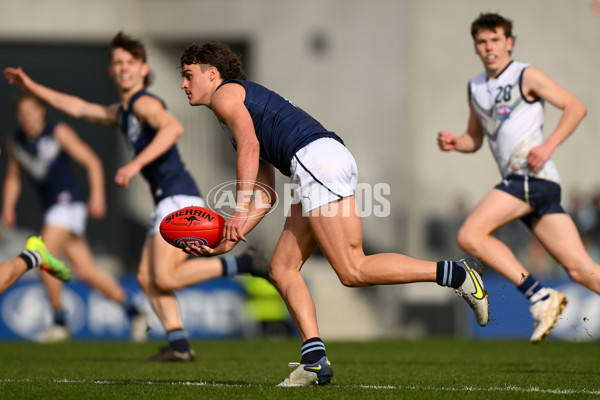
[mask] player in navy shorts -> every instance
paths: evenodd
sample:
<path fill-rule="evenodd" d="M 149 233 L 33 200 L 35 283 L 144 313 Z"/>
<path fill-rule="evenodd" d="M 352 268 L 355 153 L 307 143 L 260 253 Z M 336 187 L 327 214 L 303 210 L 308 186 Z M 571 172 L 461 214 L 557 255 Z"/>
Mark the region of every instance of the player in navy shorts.
<path fill-rule="evenodd" d="M 486 137 L 503 178 L 501 182 L 483 198 L 468 217 L 459 231 L 457 241 L 463 249 L 500 273 L 516 286 L 529 301 L 534 327 L 530 340 L 534 343 L 540 342 L 550 332 L 567 303 L 565 295 L 553 289 L 544 287 L 518 260 L 511 250 L 493 235 L 498 229 L 517 219 L 522 220 L 546 249 L 565 269 L 571 278 L 596 293 L 600 293 L 600 268 L 588 254 L 573 221 L 560 205 L 561 194 L 559 173 L 551 157 L 555 149 L 571 135 L 586 114 L 586 108 L 576 97 L 554 82 L 540 70 L 524 63 L 511 59 L 514 40 L 511 21 L 497 14 L 482 14 L 470 25 L 476 51 L 485 69 L 469 82 L 469 103 L 470 111 L 466 133 L 458 136 L 444 130 L 438 134 L 438 147 L 444 151 L 474 152 L 479 149 Z M 545 101 L 562 110 L 560 122 L 544 141 L 542 134 Z"/>

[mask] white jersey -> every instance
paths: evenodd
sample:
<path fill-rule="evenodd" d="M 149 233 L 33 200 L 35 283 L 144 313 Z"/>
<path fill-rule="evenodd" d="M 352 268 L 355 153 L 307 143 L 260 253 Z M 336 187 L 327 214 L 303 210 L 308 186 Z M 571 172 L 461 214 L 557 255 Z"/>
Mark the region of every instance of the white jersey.
<path fill-rule="evenodd" d="M 484 133 L 487 137 L 489 145 L 503 177 L 513 174 L 533 176 L 559 183 L 559 175 L 556 167 L 552 160 L 548 160 L 537 172 L 530 171 L 527 166 L 527 156 L 532 148 L 543 143 L 542 129 L 544 120 L 544 102 L 540 99 L 529 101 L 522 94 L 522 78 L 523 72 L 529 65 L 512 60 L 507 67 L 494 79 L 488 80 L 485 72 L 478 75 L 469 82 L 469 94 L 471 103 Z"/>

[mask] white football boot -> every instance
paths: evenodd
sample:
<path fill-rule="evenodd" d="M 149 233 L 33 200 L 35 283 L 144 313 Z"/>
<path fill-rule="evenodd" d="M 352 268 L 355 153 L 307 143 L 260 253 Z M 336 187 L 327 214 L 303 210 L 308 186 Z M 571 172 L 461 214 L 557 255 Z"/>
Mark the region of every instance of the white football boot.
<path fill-rule="evenodd" d="M 467 302 L 472 309 L 474 311 L 477 323 L 481 326 L 485 326 L 489 321 L 489 304 L 488 295 L 484 288 L 482 280 L 478 272 L 477 271 L 480 267 L 479 261 L 473 257 L 456 261 L 465 268 L 467 275 L 465 280 L 463 283 L 455 292 Z"/>
<path fill-rule="evenodd" d="M 547 289 L 550 294 L 550 297 L 544 300 L 540 300 L 530 306 L 530 311 L 534 320 L 534 330 L 530 338 L 531 343 L 538 343 L 544 339 L 550 332 L 558 320 L 560 315 L 566 307 L 568 302 L 564 294 L 552 289 Z"/>
<path fill-rule="evenodd" d="M 287 364 L 292 368 L 296 367 L 291 373 L 289 377 L 276 386 L 281 387 L 297 387 L 318 385 L 322 385 L 330 382 L 334 374 L 331 365 L 331 363 L 325 355 L 317 363 L 311 364 L 301 364 L 296 362 Z"/>

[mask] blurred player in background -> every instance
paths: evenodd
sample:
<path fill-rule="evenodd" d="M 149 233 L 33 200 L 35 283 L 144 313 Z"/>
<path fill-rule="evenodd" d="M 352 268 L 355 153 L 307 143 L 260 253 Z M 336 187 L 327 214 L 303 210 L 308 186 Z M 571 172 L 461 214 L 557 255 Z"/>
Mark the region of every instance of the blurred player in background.
<path fill-rule="evenodd" d="M 572 279 L 597 293 L 600 293 L 600 268 L 587 253 L 573 221 L 560 204 L 561 191 L 558 171 L 550 158 L 555 149 L 571 135 L 586 114 L 586 109 L 580 101 L 538 69 L 510 59 L 515 39 L 512 33 L 512 22 L 497 14 L 481 14 L 472 24 L 471 28 L 476 54 L 480 57 L 485 70 L 469 82 L 469 115 L 467 131 L 459 136 L 444 130 L 438 134 L 438 147 L 444 151 L 474 152 L 480 148 L 485 135 L 504 179 L 483 198 L 467 218 L 459 231 L 457 241 L 463 249 L 500 273 L 517 286 L 530 302 L 530 308 L 534 321 L 534 330 L 530 339 L 534 343 L 542 340 L 551 330 L 567 303 L 565 296 L 559 292 L 542 286 L 523 266 L 508 247 L 492 235 L 500 228 L 517 219 L 523 221 L 547 250 L 566 270 Z M 557 126 L 544 142 L 542 134 L 544 120 L 544 105 L 546 101 L 563 111 Z"/>
<path fill-rule="evenodd" d="M 276 197 L 265 191 L 265 187 L 274 187 L 276 168 L 298 185 L 294 197 L 302 200 L 292 205 L 271 261 L 271 279 L 285 302 L 302 339 L 300 363 L 289 364 L 298 367 L 278 386 L 304 386 L 327 383 L 333 377 L 333 370 L 318 330 L 315 305 L 300 271 L 304 263 L 317 247 L 321 249 L 343 284 L 349 287 L 416 282 L 433 282 L 454 288 L 473 308 L 478 323 L 483 326 L 488 323 L 488 300 L 481 279 L 476 271 L 477 260 L 429 262 L 391 253 L 368 256 L 363 253 L 361 219 L 356 213 L 355 192 L 358 173 L 356 163 L 338 135 L 327 130 L 316 120 L 284 98 L 260 85 L 246 80 L 239 58 L 224 43 L 210 42 L 205 44 L 193 43 L 187 46 L 181 58 L 183 87 L 191 106 L 203 105 L 211 109 L 232 141 L 237 152 L 237 177 L 236 210 L 226 223 L 224 232 L 225 240 L 213 249 L 194 246 L 185 250 L 201 257 L 229 252 L 269 211 L 261 205 Z M 244 194 L 255 191 L 262 197 L 262 201 L 252 200 Z"/>
<path fill-rule="evenodd" d="M 167 110 L 163 100 L 145 90 L 150 82 L 150 69 L 143 44 L 120 32 L 112 39 L 109 71 L 118 89 L 120 101 L 108 106 L 88 102 L 78 97 L 53 90 L 34 81 L 19 68 L 5 68 L 4 73 L 9 82 L 29 91 L 55 108 L 75 118 L 119 127 L 132 150 L 133 159 L 118 170 L 114 179 L 119 186 L 127 187 L 130 179 L 139 173 L 148 181 L 156 208 L 151 216 L 148 234 L 142 250 L 137 279 L 167 333 L 168 346 L 147 361 L 193 361 L 196 355 L 190 345 L 188 332 L 184 329 L 177 300 L 173 292 L 187 286 L 220 276 L 233 276 L 240 273 L 251 273 L 258 276 L 267 276 L 268 264 L 257 251 L 250 249 L 239 256 L 210 259 L 188 259 L 188 255 L 167 243 L 158 232 L 160 223 L 164 216 L 183 207 L 192 205 L 204 206 L 204 202 L 194 181 L 181 160 L 176 142 L 183 133 L 183 128 L 176 118 Z"/>
<path fill-rule="evenodd" d="M 63 122 L 47 122 L 45 105 L 32 94 L 24 94 L 15 102 L 15 112 L 19 127 L 9 142 L 7 173 L 4 182 L 2 220 L 5 226 L 12 228 L 17 223 L 15 209 L 21 190 L 21 173 L 25 172 L 35 184 L 44 210 L 44 221 L 41 233 L 50 253 L 59 255 L 64 253 L 80 279 L 112 300 L 122 305 L 131 323 L 131 336 L 134 341 L 143 341 L 146 337 L 147 317 L 135 305 L 116 279 L 96 266 L 90 247 L 85 237 L 87 213 L 94 218 L 103 218 L 106 212 L 103 169 L 100 159 L 79 137 L 73 129 Z M 62 283 L 42 272 L 41 276 L 46 288 L 54 313 L 52 326 L 37 339 L 46 343 L 68 340 L 70 336 L 65 310 L 61 300 Z M 72 159 L 86 169 L 90 191 L 87 206 L 71 172 Z"/>
<path fill-rule="evenodd" d="M 39 267 L 47 271 L 53 276 L 63 281 L 69 281 L 71 278 L 71 271 L 61 260 L 57 259 L 48 252 L 45 244 L 39 236 L 33 236 L 28 239 L 24 250 L 16 257 L 10 260 L 0 263 L 0 296 L 27 271 L 34 268 Z"/>

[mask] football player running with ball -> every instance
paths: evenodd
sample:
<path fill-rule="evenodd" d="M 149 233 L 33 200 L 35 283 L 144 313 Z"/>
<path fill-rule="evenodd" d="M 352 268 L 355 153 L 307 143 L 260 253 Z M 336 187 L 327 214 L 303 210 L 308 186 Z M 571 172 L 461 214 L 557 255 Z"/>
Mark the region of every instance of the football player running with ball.
<path fill-rule="evenodd" d="M 315 119 L 276 93 L 254 82 L 247 81 L 239 59 L 227 45 L 213 41 L 205 44 L 193 43 L 186 47 L 181 58 L 183 88 L 191 106 L 205 106 L 211 109 L 232 141 L 237 151 L 237 209 L 226 222 L 224 232 L 226 240 L 213 249 L 194 246 L 186 250 L 199 256 L 224 253 L 231 250 L 266 214 L 265 204 L 275 197 L 263 192 L 261 202 L 251 201 L 243 193 L 262 192 L 264 187 L 274 187 L 275 168 L 291 179 L 298 189 L 294 197 L 303 200 L 292 205 L 271 261 L 271 279 L 285 302 L 302 339 L 300 363 L 289 364 L 296 367 L 279 386 L 306 386 L 326 383 L 333 377 L 333 370 L 318 330 L 315 305 L 300 271 L 304 263 L 317 247 L 321 249 L 343 284 L 350 287 L 417 282 L 435 282 L 455 289 L 471 306 L 480 325 L 488 323 L 488 300 L 480 277 L 477 272 L 477 259 L 431 262 L 391 253 L 367 256 L 363 253 L 361 220 L 356 211 L 355 192 L 358 171 L 355 161 L 339 136 L 327 130 Z"/>
<path fill-rule="evenodd" d="M 174 291 L 219 276 L 232 276 L 243 272 L 265 277 L 268 272 L 268 265 L 256 250 L 250 249 L 240 256 L 209 259 L 188 259 L 188 255 L 167 243 L 158 233 L 160 222 L 169 213 L 189 205 L 203 206 L 204 202 L 194 181 L 181 160 L 176 142 L 183 133 L 183 128 L 176 118 L 167 110 L 163 101 L 155 95 L 147 91 L 150 69 L 143 44 L 120 32 L 111 41 L 111 61 L 108 70 L 118 89 L 120 101 L 107 106 L 88 102 L 78 97 L 57 91 L 33 81 L 21 68 L 5 67 L 4 74 L 8 81 L 35 95 L 55 108 L 75 118 L 108 125 L 118 126 L 134 153 L 133 159 L 118 170 L 114 179 L 119 186 L 126 187 L 134 176 L 140 172 L 149 184 L 156 208 L 150 217 L 149 231 L 142 249 L 137 278 L 167 334 L 168 345 L 148 361 L 194 361 L 195 354 L 189 343 L 189 334 L 184 328 Z"/>
<path fill-rule="evenodd" d="M 548 335 L 568 301 L 563 294 L 540 284 L 524 267 L 506 245 L 492 235 L 499 229 L 518 218 L 525 223 L 548 251 L 566 270 L 571 279 L 600 294 L 600 268 L 587 253 L 573 221 L 560 205 L 561 190 L 558 171 L 550 157 L 557 147 L 571 135 L 586 114 L 585 106 L 573 95 L 553 81 L 539 69 L 512 59 L 511 54 L 515 40 L 512 34 L 512 22 L 497 14 L 482 14 L 472 23 L 471 32 L 476 53 L 480 58 L 485 70 L 469 82 L 469 118 L 466 132 L 459 136 L 444 130 L 438 134 L 438 147 L 444 151 L 474 152 L 478 150 L 486 137 L 504 179 L 482 199 L 467 218 L 459 231 L 457 241 L 463 249 L 500 273 L 515 285 L 529 301 L 535 326 L 530 341 L 536 343 Z M 563 111 L 558 124 L 546 139 L 541 138 L 544 115 L 543 108 L 546 101 Z"/>

